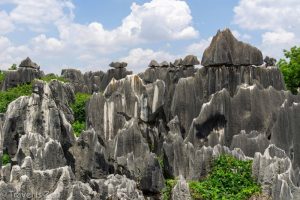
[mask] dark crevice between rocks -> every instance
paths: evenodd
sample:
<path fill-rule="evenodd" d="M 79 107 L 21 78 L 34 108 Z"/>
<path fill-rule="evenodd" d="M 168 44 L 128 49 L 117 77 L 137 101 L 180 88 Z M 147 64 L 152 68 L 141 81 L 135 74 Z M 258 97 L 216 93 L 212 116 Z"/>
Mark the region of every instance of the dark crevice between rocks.
<path fill-rule="evenodd" d="M 221 114 L 216 114 L 207 119 L 204 123 L 200 124 L 196 124 L 195 127 L 196 131 L 196 135 L 198 139 L 203 139 L 207 137 L 213 130 L 213 129 L 217 129 L 225 127 L 225 126 L 227 122 L 225 116 Z"/>

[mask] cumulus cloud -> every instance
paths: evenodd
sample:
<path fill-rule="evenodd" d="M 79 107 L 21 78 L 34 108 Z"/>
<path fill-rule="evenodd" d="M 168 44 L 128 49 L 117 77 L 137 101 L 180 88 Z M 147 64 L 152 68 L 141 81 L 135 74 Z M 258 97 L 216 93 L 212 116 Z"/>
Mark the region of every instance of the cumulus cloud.
<path fill-rule="evenodd" d="M 129 14 L 122 20 L 121 25 L 112 29 L 106 29 L 101 22 L 96 21 L 86 24 L 76 23 L 73 12 L 75 6 L 71 0 L 44 0 L 46 1 L 32 0 L 25 1 L 19 0 L 0 0 L 0 4 L 9 4 L 15 6 L 9 11 L 0 11 L 0 34 L 5 34 L 15 30 L 15 26 L 25 31 L 29 31 L 40 32 L 24 45 L 16 45 L 11 42 L 8 48 L 1 54 L 2 65 L 11 61 L 16 62 L 17 58 L 29 56 L 40 59 L 38 61 L 41 65 L 45 64 L 52 68 L 54 62 L 68 63 L 70 65 L 76 64 L 89 65 L 93 62 L 104 66 L 111 54 L 125 52 L 129 49 L 132 49 L 126 58 L 139 68 L 143 64 L 138 57 L 144 56 L 149 56 L 149 59 L 155 58 L 165 60 L 169 58 L 173 58 L 171 54 L 164 51 L 160 51 L 156 52 L 149 49 L 140 49 L 136 46 L 145 45 L 155 42 L 165 43 L 177 40 L 193 39 L 198 37 L 198 32 L 193 26 L 192 18 L 190 9 L 187 3 L 182 0 L 155 0 L 142 4 L 133 3 Z M 51 29 L 53 33 L 53 26 L 57 31 L 59 35 L 50 37 L 47 34 L 47 27 L 52 25 Z M 11 49 L 15 49 L 17 52 L 11 53 Z M 133 54 L 138 58 L 133 59 Z M 56 57 L 51 60 L 48 59 Z"/>
<path fill-rule="evenodd" d="M 151 49 L 148 49 L 137 48 L 130 50 L 129 54 L 125 57 L 121 58 L 120 61 L 124 61 L 127 62 L 130 67 L 130 69 L 132 69 L 136 72 L 140 72 L 146 68 L 152 59 L 153 59 L 159 62 L 159 63 L 165 61 L 169 62 L 173 62 L 175 59 L 181 57 L 169 53 L 165 51 L 155 51 Z"/>
<path fill-rule="evenodd" d="M 264 53 L 278 58 L 283 56 L 282 49 L 291 47 L 299 43 L 300 25 L 300 1 L 296 0 L 287 0 L 283 1 L 271 0 L 240 0 L 239 4 L 234 8 L 234 22 L 242 28 L 249 30 L 260 30 L 264 31 L 261 38 L 262 40 L 260 45 Z"/>
<path fill-rule="evenodd" d="M 212 37 L 211 37 L 207 39 L 203 39 L 198 42 L 194 43 L 190 45 L 186 48 L 186 54 L 190 54 L 195 55 L 200 59 L 202 58 L 203 53 L 205 49 L 209 46 L 212 39 Z"/>

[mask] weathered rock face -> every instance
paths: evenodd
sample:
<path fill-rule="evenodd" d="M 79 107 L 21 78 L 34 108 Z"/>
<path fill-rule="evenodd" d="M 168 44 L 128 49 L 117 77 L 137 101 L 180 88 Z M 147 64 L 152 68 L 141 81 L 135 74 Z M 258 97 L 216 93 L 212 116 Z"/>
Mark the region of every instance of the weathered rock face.
<path fill-rule="evenodd" d="M 209 101 L 210 96 L 225 88 L 229 91 L 230 96 L 233 96 L 237 91 L 238 85 L 245 84 L 251 85 L 258 84 L 264 88 L 271 86 L 278 90 L 284 90 L 285 86 L 284 85 L 283 78 L 278 68 L 273 67 L 267 68 L 259 68 L 242 66 L 238 68 L 234 67 L 227 67 L 224 66 L 216 68 L 200 68 L 194 76 L 180 79 L 174 90 L 173 94 L 170 95 L 172 100 L 170 110 L 171 112 L 170 117 L 178 116 L 184 138 L 189 130 L 189 129 L 193 119 L 197 117 L 203 104 Z"/>
<path fill-rule="evenodd" d="M 40 67 L 36 64 L 37 63 L 32 62 L 32 60 L 28 57 L 20 63 L 19 67 L 24 68 L 30 68 L 39 70 Z"/>
<path fill-rule="evenodd" d="M 229 29 L 225 29 L 224 31 L 220 31 L 214 36 L 210 45 L 204 52 L 202 58 L 201 64 L 206 67 L 211 66 L 218 66 L 222 65 L 233 66 L 231 65 L 237 66 L 254 65 L 258 66 L 263 64 L 263 59 L 261 51 L 254 47 L 248 44 L 238 41 L 233 35 Z"/>
<path fill-rule="evenodd" d="M 262 192 L 272 197 L 272 199 L 279 200 L 283 200 L 288 199 L 295 200 L 300 198 L 299 177 L 299 168 L 295 171 L 292 167 L 292 163 L 283 150 L 280 149 L 273 145 L 270 145 L 263 154 L 257 152 L 254 157 L 253 162 L 252 172 L 257 181 L 262 185 Z"/>
<path fill-rule="evenodd" d="M 33 85 L 33 95 L 26 97 L 21 97 L 10 104 L 3 123 L 3 147 L 20 166 L 26 156 L 31 156 L 32 158 L 35 169 L 48 169 L 65 166 L 67 162 L 64 155 L 64 150 L 73 143 L 74 137 L 71 130 L 71 126 L 66 116 L 68 116 L 69 120 L 73 120 L 72 112 L 68 105 L 74 98 L 73 90 L 70 87 L 70 85 L 55 81 L 49 84 L 37 80 Z M 61 91 L 59 96 L 55 95 L 57 91 Z"/>
<path fill-rule="evenodd" d="M 189 134 L 186 140 L 192 142 L 193 144 L 210 145 L 222 144 L 228 146 L 232 143 L 233 136 L 240 133 L 241 129 L 249 133 L 250 131 L 254 130 L 265 133 L 268 138 L 272 138 L 273 128 L 275 123 L 277 120 L 277 114 L 281 106 L 285 100 L 293 102 L 300 102 L 299 96 L 293 96 L 290 92 L 278 91 L 271 87 L 267 89 L 261 89 L 257 86 L 245 86 L 241 85 L 235 95 L 231 97 L 226 89 L 223 90 L 214 94 L 211 100 L 207 103 L 203 104 L 199 115 L 193 122 L 189 131 Z"/>
<path fill-rule="evenodd" d="M 127 63 L 112 63 L 112 65 L 114 69 L 110 69 L 105 73 L 101 71 L 95 72 L 87 72 L 83 74 L 79 70 L 73 69 L 63 69 L 61 75 L 71 82 L 75 89 L 75 93 L 79 92 L 84 93 L 102 92 L 104 91 L 106 87 L 113 78 L 117 80 L 124 78 L 128 75 L 132 74 L 132 72 L 126 70 L 125 65 Z"/>

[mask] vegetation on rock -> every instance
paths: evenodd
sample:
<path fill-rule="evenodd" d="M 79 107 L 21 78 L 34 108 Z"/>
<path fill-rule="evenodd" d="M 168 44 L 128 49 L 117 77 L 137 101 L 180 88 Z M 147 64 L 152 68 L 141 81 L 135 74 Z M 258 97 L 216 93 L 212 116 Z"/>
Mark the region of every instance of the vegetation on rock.
<path fill-rule="evenodd" d="M 178 180 L 168 179 L 165 182 L 165 187 L 162 191 L 162 198 L 163 200 L 167 200 L 171 199 L 171 195 L 173 187 L 176 185 L 177 181 Z"/>
<path fill-rule="evenodd" d="M 77 93 L 75 96 L 75 101 L 71 106 L 72 109 L 74 113 L 74 121 L 72 124 L 73 130 L 77 138 L 86 127 L 85 126 L 86 112 L 85 107 L 86 107 L 86 103 L 89 99 L 91 95 L 90 94 L 82 93 Z"/>
<path fill-rule="evenodd" d="M 17 65 L 16 64 L 12 64 L 12 66 L 7 70 L 17 70 Z"/>
<path fill-rule="evenodd" d="M 61 77 L 54 74 L 49 74 L 44 76 L 40 79 L 47 82 L 50 82 L 52 80 L 57 80 L 63 82 L 69 82 L 63 77 Z"/>
<path fill-rule="evenodd" d="M 3 166 L 11 162 L 11 160 L 9 154 L 5 153 L 3 153 L 2 158 L 2 166 Z"/>
<path fill-rule="evenodd" d="M 16 99 L 21 96 L 27 96 L 31 94 L 32 92 L 32 84 L 25 84 L 12 88 L 11 88 L 6 91 L 1 91 L 0 94 L 0 113 L 2 113 L 6 112 L 7 108 L 10 103 Z"/>
<path fill-rule="evenodd" d="M 4 72 L 0 71 L 0 84 L 4 81 L 5 77 L 5 76 Z"/>
<path fill-rule="evenodd" d="M 193 199 L 202 199 L 217 200 L 221 199 L 232 200 L 243 200 L 249 198 L 256 193 L 260 193 L 261 189 L 259 185 L 253 180 L 251 170 L 252 172 L 252 161 L 241 161 L 231 156 L 227 155 L 221 155 L 220 157 L 214 160 L 213 166 L 211 171 L 209 175 L 202 181 L 193 181 L 189 182 L 190 191 Z"/>
<path fill-rule="evenodd" d="M 300 47 L 293 46 L 290 51 L 286 50 L 284 50 L 284 54 L 286 58 L 287 59 L 280 59 L 280 61 L 278 63 L 280 69 L 284 76 L 284 80 L 287 88 L 289 90 L 294 94 L 297 94 L 297 89 L 300 88 Z"/>

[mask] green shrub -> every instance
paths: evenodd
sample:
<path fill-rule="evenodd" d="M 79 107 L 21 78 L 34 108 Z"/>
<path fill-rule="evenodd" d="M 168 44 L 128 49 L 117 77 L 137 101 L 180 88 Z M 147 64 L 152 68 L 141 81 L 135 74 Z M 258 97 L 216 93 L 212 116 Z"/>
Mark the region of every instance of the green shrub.
<path fill-rule="evenodd" d="M 81 93 L 77 93 L 75 96 L 75 101 L 71 106 L 72 109 L 74 113 L 74 117 L 75 119 L 73 125 L 72 123 L 73 130 L 76 136 L 79 136 L 83 130 L 85 130 L 86 111 L 85 110 L 86 103 L 89 99 L 91 95 L 89 94 Z"/>
<path fill-rule="evenodd" d="M 171 198 L 172 190 L 175 185 L 176 185 L 177 181 L 178 180 L 168 179 L 165 182 L 165 188 L 163 188 L 162 192 L 162 196 L 163 200 L 170 200 Z"/>
<path fill-rule="evenodd" d="M 86 127 L 85 124 L 85 122 L 74 121 L 72 125 L 74 133 L 78 138 L 83 130 L 84 131 Z"/>
<path fill-rule="evenodd" d="M 54 74 L 49 74 L 47 75 L 42 77 L 41 80 L 48 82 L 50 82 L 52 80 L 57 80 L 63 82 L 69 82 L 63 77 L 61 77 Z"/>
<path fill-rule="evenodd" d="M 202 199 L 217 200 L 221 199 L 232 200 L 243 200 L 247 199 L 256 193 L 260 193 L 261 189 L 259 185 L 253 180 L 251 170 L 252 172 L 252 161 L 242 161 L 238 160 L 231 156 L 227 155 L 222 155 L 214 161 L 212 170 L 208 176 L 202 181 L 193 181 L 189 182 L 190 191 L 193 199 Z"/>
<path fill-rule="evenodd" d="M 12 66 L 7 70 L 17 70 L 17 65 L 16 64 L 12 64 Z"/>
<path fill-rule="evenodd" d="M 24 84 L 13 88 L 11 88 L 6 91 L 1 91 L 0 94 L 0 113 L 2 113 L 6 112 L 7 108 L 9 104 L 10 103 L 21 96 L 29 96 L 32 92 L 32 84 Z"/>
<path fill-rule="evenodd" d="M 9 154 L 5 153 L 3 153 L 2 158 L 2 166 L 3 166 L 11 162 L 11 160 Z"/>

